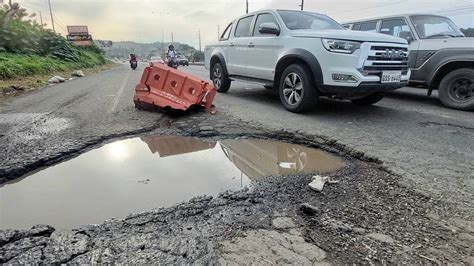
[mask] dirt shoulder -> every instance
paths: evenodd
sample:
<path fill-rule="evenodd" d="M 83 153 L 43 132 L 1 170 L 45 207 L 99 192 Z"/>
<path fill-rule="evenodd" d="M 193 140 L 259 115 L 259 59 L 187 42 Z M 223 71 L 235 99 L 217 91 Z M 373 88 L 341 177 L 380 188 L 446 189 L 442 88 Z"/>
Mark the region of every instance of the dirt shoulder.
<path fill-rule="evenodd" d="M 11 79 L 5 80 L 0 80 L 0 101 L 23 94 L 23 93 L 41 88 L 42 88 L 48 85 L 48 80 L 53 76 L 61 76 L 67 80 L 73 78 L 72 74 L 74 70 L 80 70 L 78 69 L 71 69 L 63 71 L 57 71 L 47 74 L 35 75 Z M 107 70 L 112 68 L 118 66 L 118 64 L 111 61 L 103 65 L 90 68 L 81 69 L 86 76 L 92 74 Z"/>
<path fill-rule="evenodd" d="M 350 150 L 328 139 L 295 133 L 279 131 L 270 131 L 251 124 L 243 126 L 242 122 L 221 114 L 216 116 L 200 115 L 163 121 L 158 128 L 147 133 L 151 135 L 177 135 L 201 137 L 210 140 L 219 140 L 233 138 L 267 138 L 286 141 L 324 149 L 344 158 L 347 165 L 330 176 L 339 183 L 326 186 L 321 194 L 308 189 L 311 176 L 273 177 L 254 184 L 250 190 L 224 193 L 215 198 L 199 197 L 185 203 L 144 213 L 131 215 L 123 220 L 112 220 L 96 226 L 87 226 L 73 231 L 60 231 L 47 226 L 39 226 L 26 231 L 8 230 L 0 231 L 0 263 L 149 263 L 153 262 L 174 263 L 292 263 L 299 264 L 322 263 L 447 263 L 451 262 L 472 263 L 472 213 L 460 213 L 455 206 L 428 197 L 416 192 L 413 188 L 400 185 L 400 177 L 386 171 L 376 159 L 367 157 L 362 153 Z"/>

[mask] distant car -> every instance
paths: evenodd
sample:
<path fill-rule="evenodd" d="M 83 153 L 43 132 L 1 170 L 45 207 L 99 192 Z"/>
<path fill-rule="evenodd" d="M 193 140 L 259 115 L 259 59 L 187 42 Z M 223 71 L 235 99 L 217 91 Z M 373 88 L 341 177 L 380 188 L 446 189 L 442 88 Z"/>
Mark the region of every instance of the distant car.
<path fill-rule="evenodd" d="M 179 56 L 178 59 L 178 64 L 184 66 L 189 66 L 189 60 L 184 56 Z"/>
<path fill-rule="evenodd" d="M 412 14 L 408 15 L 397 15 L 351 22 L 343 26 L 354 31 L 362 31 L 377 32 L 406 39 L 409 43 L 410 52 L 408 65 L 412 72 L 409 82 L 411 86 L 428 88 L 428 96 L 433 90 L 437 90 L 441 102 L 448 107 L 461 110 L 474 110 L 474 38 L 465 37 L 459 28 L 449 18 L 437 15 Z M 389 52 L 394 54 L 392 50 L 385 50 Z"/>
<path fill-rule="evenodd" d="M 150 67 L 152 63 L 153 62 L 161 64 L 165 64 L 164 60 L 159 56 L 154 56 L 150 58 Z"/>

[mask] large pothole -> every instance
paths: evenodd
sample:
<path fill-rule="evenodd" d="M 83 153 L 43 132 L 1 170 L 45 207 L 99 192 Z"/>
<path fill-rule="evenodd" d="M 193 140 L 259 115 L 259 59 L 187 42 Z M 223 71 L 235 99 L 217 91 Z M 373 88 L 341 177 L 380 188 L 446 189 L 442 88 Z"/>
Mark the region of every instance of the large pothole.
<path fill-rule="evenodd" d="M 85 153 L 73 159 L 30 174 L 0 186 L 0 193 L 2 214 L 0 220 L 0 229 L 25 229 L 37 224 L 47 224 L 59 228 L 74 228 L 85 224 L 98 223 L 111 218 L 124 218 L 129 214 L 172 205 L 200 195 L 214 195 L 227 190 L 238 190 L 268 176 L 320 173 L 332 172 L 344 166 L 344 162 L 338 158 L 323 151 L 289 143 L 259 139 L 233 139 L 218 141 L 206 141 L 196 138 L 173 136 L 146 136 L 111 143 Z"/>

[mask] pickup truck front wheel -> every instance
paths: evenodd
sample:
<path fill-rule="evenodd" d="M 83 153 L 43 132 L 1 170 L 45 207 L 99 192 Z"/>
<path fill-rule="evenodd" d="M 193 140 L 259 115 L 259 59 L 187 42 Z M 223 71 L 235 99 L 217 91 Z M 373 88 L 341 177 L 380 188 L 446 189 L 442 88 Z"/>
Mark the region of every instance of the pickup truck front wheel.
<path fill-rule="evenodd" d="M 474 110 L 474 69 L 465 68 L 456 70 L 455 70 L 447 74 L 442 80 L 440 84 L 438 89 L 439 97 L 441 101 L 444 105 L 454 109 L 463 110 Z"/>
<path fill-rule="evenodd" d="M 318 99 L 318 92 L 313 79 L 309 68 L 303 64 L 292 64 L 284 70 L 280 79 L 279 90 L 280 99 L 285 108 L 291 112 L 298 113 L 306 112 L 312 109 L 315 105 Z"/>
<path fill-rule="evenodd" d="M 211 71 L 211 79 L 217 91 L 221 93 L 225 93 L 229 90 L 231 83 L 231 82 L 228 76 L 224 71 L 223 66 L 219 63 L 215 63 L 212 68 Z"/>

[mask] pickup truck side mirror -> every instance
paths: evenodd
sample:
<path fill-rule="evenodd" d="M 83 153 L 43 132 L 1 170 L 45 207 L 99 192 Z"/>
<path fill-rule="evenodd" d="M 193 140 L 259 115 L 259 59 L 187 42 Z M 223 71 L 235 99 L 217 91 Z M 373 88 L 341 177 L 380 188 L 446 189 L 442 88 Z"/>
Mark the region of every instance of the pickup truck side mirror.
<path fill-rule="evenodd" d="M 280 34 L 280 30 L 278 26 L 274 23 L 272 22 L 268 22 L 270 23 L 262 23 L 259 27 L 259 32 L 262 34 L 269 34 L 278 35 Z"/>

